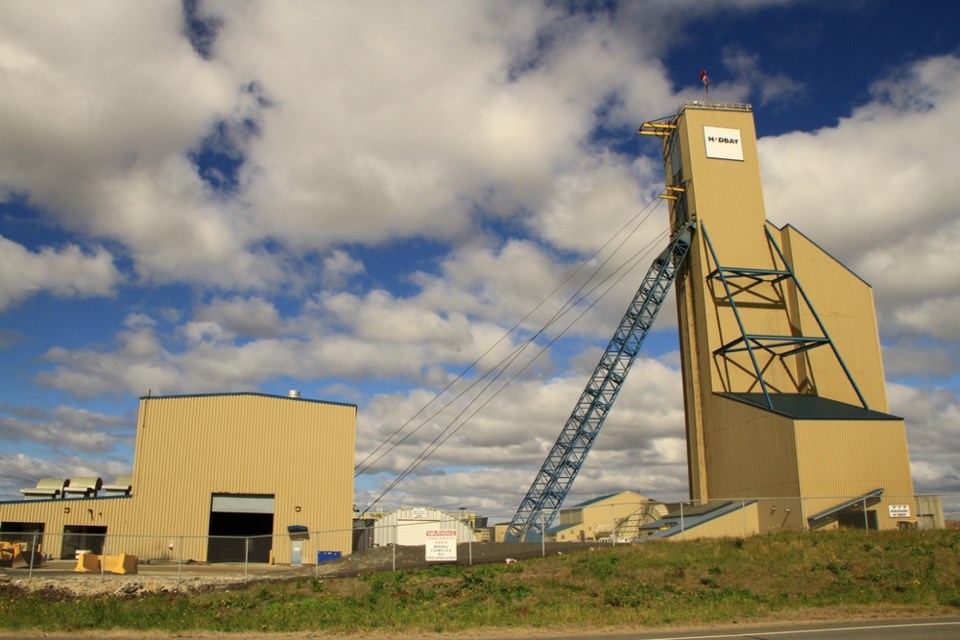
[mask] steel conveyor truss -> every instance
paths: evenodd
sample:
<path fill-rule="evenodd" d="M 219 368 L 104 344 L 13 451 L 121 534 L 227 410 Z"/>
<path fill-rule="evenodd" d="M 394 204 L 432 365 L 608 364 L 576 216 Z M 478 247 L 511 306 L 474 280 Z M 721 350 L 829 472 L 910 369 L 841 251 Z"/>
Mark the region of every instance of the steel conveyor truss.
<path fill-rule="evenodd" d="M 508 527 L 505 539 L 512 542 L 539 539 L 554 520 L 578 473 L 649 331 L 690 248 L 694 230 L 694 224 L 688 224 L 675 233 L 670 244 L 653 262 L 563 429 Z"/>

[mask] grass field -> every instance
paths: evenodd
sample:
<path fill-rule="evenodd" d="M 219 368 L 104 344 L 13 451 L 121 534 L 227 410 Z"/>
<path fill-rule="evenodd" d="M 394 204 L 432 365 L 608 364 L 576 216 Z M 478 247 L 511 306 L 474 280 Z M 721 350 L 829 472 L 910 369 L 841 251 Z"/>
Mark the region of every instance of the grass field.
<path fill-rule="evenodd" d="M 35 593 L 19 592 L 13 584 L 0 587 L 0 628 L 10 630 L 74 631 L 115 629 L 177 631 L 320 631 L 356 634 L 399 631 L 448 632 L 482 628 L 643 628 L 792 618 L 960 614 L 960 531 L 926 531 L 873 532 L 842 530 L 812 534 L 784 533 L 739 539 L 651 543 L 598 548 L 574 554 L 561 554 L 509 564 L 491 564 L 468 567 L 445 565 L 425 569 L 375 573 L 358 577 L 314 580 L 307 578 L 255 583 L 241 589 L 189 596 L 157 594 L 127 599 L 114 596 L 77 599 L 55 591 Z"/>

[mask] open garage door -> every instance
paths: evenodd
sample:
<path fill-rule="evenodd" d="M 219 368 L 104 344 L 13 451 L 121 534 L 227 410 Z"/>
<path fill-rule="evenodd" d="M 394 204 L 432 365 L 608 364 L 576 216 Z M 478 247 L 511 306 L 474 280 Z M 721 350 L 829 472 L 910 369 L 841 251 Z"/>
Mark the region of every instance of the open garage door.
<path fill-rule="evenodd" d="M 78 551 L 86 551 L 96 554 L 102 554 L 107 530 L 107 526 L 73 525 L 64 525 L 64 532 L 61 559 L 75 559 Z"/>
<path fill-rule="evenodd" d="M 208 562 L 248 562 L 266 563 L 270 561 L 274 515 L 274 495 L 235 494 L 212 494 L 209 533 Z"/>

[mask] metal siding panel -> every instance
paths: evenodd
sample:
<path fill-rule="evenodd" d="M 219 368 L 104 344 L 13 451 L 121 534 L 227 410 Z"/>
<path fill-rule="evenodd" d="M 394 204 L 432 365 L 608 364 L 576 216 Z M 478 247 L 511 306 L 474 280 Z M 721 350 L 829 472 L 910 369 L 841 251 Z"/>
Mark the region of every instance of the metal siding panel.
<path fill-rule="evenodd" d="M 880 504 L 876 508 L 878 512 L 878 525 L 882 528 L 896 528 L 897 524 L 887 516 L 887 507 L 891 504 L 911 503 L 913 499 L 913 488 L 905 440 L 905 429 L 902 421 L 805 421 L 798 426 L 798 446 L 800 450 L 802 491 L 805 495 L 818 498 L 804 501 L 805 517 L 829 508 L 847 499 L 861 495 L 878 488 L 885 489 Z"/>
<path fill-rule="evenodd" d="M 858 386 L 873 410 L 888 411 L 881 350 L 872 288 L 815 244 L 794 229 L 788 228 L 783 232 L 784 244 L 793 263 L 797 276 L 813 303 Z M 860 403 L 829 350 L 821 348 L 811 352 L 819 394 L 854 404 Z M 801 323 L 804 330 L 809 332 L 816 326 L 814 318 L 806 313 Z"/>
<path fill-rule="evenodd" d="M 799 491 L 799 484 L 792 421 L 759 408 L 718 396 L 711 395 L 704 403 L 706 410 L 706 421 L 711 427 L 705 434 L 706 460 L 710 475 L 710 496 L 712 500 L 794 495 Z"/>

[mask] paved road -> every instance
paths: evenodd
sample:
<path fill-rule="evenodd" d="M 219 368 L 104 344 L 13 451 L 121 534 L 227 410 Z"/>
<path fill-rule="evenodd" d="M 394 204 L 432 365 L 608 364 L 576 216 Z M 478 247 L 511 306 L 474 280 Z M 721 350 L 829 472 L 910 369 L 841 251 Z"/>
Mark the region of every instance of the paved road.
<path fill-rule="evenodd" d="M 709 640 L 954 640 L 960 639 L 960 618 L 937 618 L 887 621 L 842 623 L 778 625 L 774 627 L 749 625 L 739 629 L 726 627 L 722 630 L 712 631 L 639 634 L 622 634 L 615 636 L 605 636 L 605 640 Z M 590 640 L 598 639 L 604 636 L 596 636 Z M 578 640 L 589 640 L 586 636 Z"/>
<path fill-rule="evenodd" d="M 534 636 L 510 636 L 501 631 L 472 633 L 460 632 L 453 635 L 457 640 L 542 640 L 546 638 L 561 638 L 565 640 L 956 640 L 960 639 L 960 617 L 950 618 L 926 618 L 883 621 L 837 623 L 725 626 L 716 630 L 638 633 L 613 632 L 584 635 L 565 635 L 544 633 Z M 283 634 L 220 634 L 200 632 L 178 632 L 174 634 L 109 632 L 71 634 L 34 632 L 13 634 L 0 631 L 0 640 L 29 640 L 42 638 L 46 640 L 149 640 L 160 638 L 238 640 L 300 640 L 323 637 L 331 640 L 337 636 L 307 632 Z M 404 633 L 403 640 L 416 640 L 419 636 Z M 432 634 L 428 637 L 435 640 L 440 636 Z"/>

